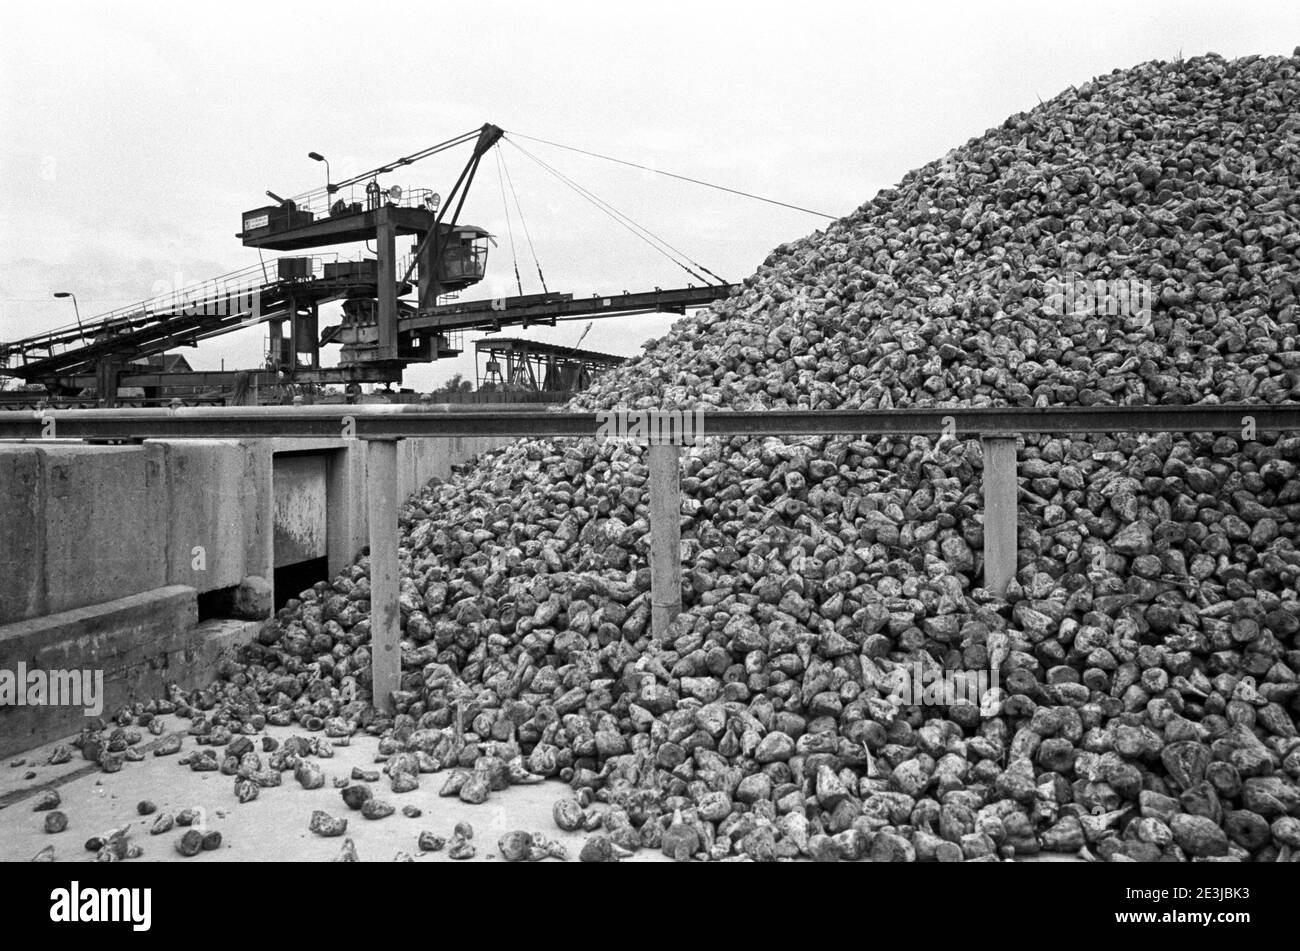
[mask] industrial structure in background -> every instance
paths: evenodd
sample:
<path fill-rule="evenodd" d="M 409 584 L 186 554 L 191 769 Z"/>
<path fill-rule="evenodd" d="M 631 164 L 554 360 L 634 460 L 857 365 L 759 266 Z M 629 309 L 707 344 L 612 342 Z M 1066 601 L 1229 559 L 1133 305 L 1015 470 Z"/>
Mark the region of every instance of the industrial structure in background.
<path fill-rule="evenodd" d="M 705 285 L 583 298 L 548 291 L 538 263 L 543 293 L 525 295 L 515 260 L 518 295 L 460 302 L 456 295 L 484 280 L 492 237 L 484 228 L 461 223 L 460 215 L 484 155 L 502 140 L 503 129 L 489 124 L 385 165 L 335 183 L 323 187 L 286 200 L 268 190 L 271 203 L 244 212 L 238 235 L 245 247 L 288 254 L 57 330 L 0 344 L 0 374 L 44 387 L 0 394 L 0 406 L 21 407 L 35 404 L 116 406 L 118 401 L 247 404 L 287 402 L 295 392 L 319 392 L 323 385 L 340 384 L 355 398 L 362 383 L 399 384 L 406 366 L 460 355 L 464 331 L 495 332 L 506 326 L 554 326 L 557 320 L 653 313 L 684 313 L 728 295 L 732 288 L 705 268 L 673 260 Z M 623 358 L 519 340 L 501 340 L 479 349 L 488 356 L 487 382 L 498 391 L 513 389 L 565 397 Z M 244 370 L 198 371 L 160 356 L 180 347 L 195 347 L 203 340 L 262 323 L 269 329 L 266 365 Z M 432 190 L 380 185 L 380 177 L 437 153 L 469 144 L 472 152 L 445 200 Z M 321 306 L 341 301 L 341 323 L 321 329 Z M 324 249 L 372 243 L 375 251 L 348 258 Z M 321 347 L 339 345 L 337 365 L 322 366 Z M 409 252 L 399 258 L 397 240 L 413 238 Z"/>
<path fill-rule="evenodd" d="M 517 397 L 526 402 L 539 397 L 553 396 L 557 402 L 567 394 L 583 391 L 601 372 L 625 362 L 623 357 L 519 338 L 490 337 L 476 342 L 476 380 L 478 392 Z"/>

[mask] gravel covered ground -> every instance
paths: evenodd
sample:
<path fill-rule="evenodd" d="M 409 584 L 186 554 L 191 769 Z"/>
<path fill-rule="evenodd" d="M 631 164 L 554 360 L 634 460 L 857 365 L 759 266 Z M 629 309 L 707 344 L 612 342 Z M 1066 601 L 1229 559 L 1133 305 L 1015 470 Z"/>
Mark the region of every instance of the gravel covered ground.
<path fill-rule="evenodd" d="M 230 735 L 262 717 L 315 737 L 378 733 L 389 773 L 378 788 L 447 783 L 461 801 L 494 803 L 541 776 L 568 782 L 578 801 L 556 808 L 556 822 L 592 833 L 591 859 L 647 850 L 676 858 L 988 860 L 1050 852 L 1113 860 L 1290 860 L 1300 854 L 1298 702 L 1300 434 L 1026 437 L 1021 451 L 1020 571 L 1004 598 L 980 588 L 979 443 L 960 439 L 709 440 L 683 454 L 684 612 L 664 640 L 649 637 L 646 456 L 638 445 L 524 440 L 418 495 L 403 512 L 403 683 L 397 720 L 379 720 L 369 704 L 367 559 L 287 605 L 256 646 L 211 689 L 173 700 L 223 761 Z M 1295 402 L 1300 390 L 1297 302 L 1300 205 L 1300 58 L 1202 58 L 1121 70 L 1065 92 L 921 168 L 829 228 L 777 249 L 733 297 L 681 322 L 641 357 L 606 375 L 573 407 L 838 408 L 922 405 L 1060 405 Z M 935 669 L 999 671 L 1003 703 L 991 717 L 972 706 L 900 706 L 889 699 L 892 671 L 918 663 Z M 1080 277 L 1148 288 L 1149 309 L 1063 313 L 1052 288 Z M 226 762 L 254 785 L 259 773 L 305 766 Z"/>

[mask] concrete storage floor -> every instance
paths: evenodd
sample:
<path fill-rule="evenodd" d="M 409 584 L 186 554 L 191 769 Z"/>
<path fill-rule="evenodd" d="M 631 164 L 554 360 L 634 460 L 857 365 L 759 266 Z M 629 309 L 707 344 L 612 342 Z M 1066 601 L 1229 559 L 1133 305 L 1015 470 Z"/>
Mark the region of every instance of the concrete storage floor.
<path fill-rule="evenodd" d="M 417 846 L 418 833 L 427 830 L 450 840 L 455 824 L 463 820 L 473 825 L 476 856 L 468 861 L 501 861 L 496 841 L 508 831 L 538 832 L 565 845 L 575 862 L 588 833 L 561 831 L 552 820 L 552 805 L 571 791 L 559 781 L 507 788 L 477 807 L 437 795 L 448 773 L 422 774 L 420 789 L 405 794 L 392 794 L 386 774 L 370 785 L 376 797 L 391 802 L 398 811 L 383 820 L 368 820 L 345 805 L 332 779 L 350 776 L 353 767 L 377 771 L 378 738 L 360 733 L 330 759 L 313 758 L 327 778 L 324 788 L 304 790 L 287 771 L 280 787 L 262 789 L 257 799 L 241 805 L 234 794 L 235 779 L 217 772 L 195 772 L 177 761 L 187 751 L 200 747 L 186 734 L 181 753 L 155 758 L 150 749 L 160 739 L 147 734 L 139 747 L 146 752 L 144 761 L 125 764 L 121 771 L 107 775 L 75 753 L 71 762 L 55 766 L 45 765 L 55 744 L 49 744 L 0 762 L 0 861 L 28 861 L 47 845 L 54 845 L 56 861 L 92 862 L 96 856 L 83 847 L 88 838 L 129 825 L 132 842 L 145 850 L 139 861 L 196 862 L 329 861 L 339 854 L 345 837 L 352 837 L 361 861 L 391 861 L 399 851 L 407 851 L 418 862 L 450 861 L 446 850 L 422 853 Z M 148 832 L 158 814 L 202 807 L 208 828 L 222 832 L 221 848 L 186 859 L 173 846 L 185 830 L 179 827 L 155 837 Z M 45 812 L 32 811 L 40 792 L 57 788 L 69 824 L 62 833 L 44 832 Z M 349 820 L 345 836 L 325 838 L 308 831 L 311 813 L 318 809 Z M 262 734 L 282 740 L 305 732 L 300 729 L 271 727 L 254 737 L 259 753 Z M 643 849 L 624 861 L 670 861 L 659 851 Z M 165 716 L 166 732 L 186 732 L 190 721 Z M 159 812 L 140 817 L 136 804 L 147 798 L 156 804 Z M 1027 861 L 1080 861 L 1073 855 L 1041 855 Z M 402 815 L 401 806 L 416 805 L 424 814 L 414 819 Z"/>
<path fill-rule="evenodd" d="M 575 862 L 588 833 L 565 833 L 552 821 L 552 804 L 570 792 L 560 781 L 507 788 L 477 807 L 437 795 L 449 772 L 421 775 L 421 788 L 408 793 L 392 794 L 386 774 L 370 785 L 376 798 L 388 800 L 399 810 L 385 819 L 368 820 L 345 805 L 332 779 L 350 776 L 353 766 L 376 771 L 377 738 L 360 733 L 330 759 L 311 758 L 327 776 L 324 788 L 304 790 L 287 771 L 280 787 L 262 789 L 256 800 L 241 805 L 234 794 L 235 778 L 216 772 L 195 772 L 176 761 L 187 751 L 200 747 L 186 734 L 181 753 L 126 763 L 120 771 L 107 775 L 75 753 L 71 763 L 45 766 L 54 743 L 0 762 L 0 861 L 28 861 L 47 845 L 55 846 L 55 861 L 93 861 L 95 856 L 83 847 L 87 839 L 111 829 L 130 825 L 132 842 L 144 848 L 140 861 L 181 861 L 185 862 L 330 861 L 341 851 L 345 836 L 352 838 L 361 861 L 391 861 L 399 851 L 408 851 L 418 862 L 450 861 L 446 851 L 421 853 L 416 837 L 425 829 L 450 840 L 457 821 L 472 824 L 477 855 L 469 861 L 501 861 L 496 842 L 503 833 L 516 830 L 537 832 L 564 843 Z M 140 817 L 135 806 L 143 799 L 154 801 L 160 814 L 197 806 L 205 810 L 207 828 L 222 832 L 221 848 L 186 859 L 173 848 L 185 828 L 154 836 L 148 833 L 158 813 Z M 67 830 L 53 834 L 43 831 L 45 813 L 32 811 L 40 791 L 57 787 L 68 822 Z M 312 811 L 319 809 L 349 820 L 344 837 L 324 838 L 307 830 Z M 264 733 L 280 740 L 306 732 L 292 727 L 269 727 Z M 629 861 L 670 861 L 660 853 L 640 849 Z M 187 730 L 190 721 L 166 716 L 167 732 Z M 424 811 L 418 819 L 406 818 L 400 810 L 409 803 Z M 147 734 L 140 748 L 151 746 L 158 739 Z M 37 773 L 33 779 L 22 779 L 29 770 Z M 260 754 L 260 734 L 254 738 Z"/>

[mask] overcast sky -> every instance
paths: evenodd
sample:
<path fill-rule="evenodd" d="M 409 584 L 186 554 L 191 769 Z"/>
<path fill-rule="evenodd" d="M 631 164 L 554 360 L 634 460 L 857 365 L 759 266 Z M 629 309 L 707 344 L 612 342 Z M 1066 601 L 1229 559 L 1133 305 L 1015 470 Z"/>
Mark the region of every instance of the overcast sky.
<path fill-rule="evenodd" d="M 327 155 L 336 181 L 492 121 L 509 131 L 550 139 L 835 214 L 845 214 L 916 167 L 1072 85 L 1141 61 L 1216 52 L 1226 56 L 1290 53 L 1300 42 L 1300 3 L 994 3 L 644 2 L 295 3 L 278 1 L 211 5 L 130 2 L 10 4 L 0 41 L 0 338 L 8 340 L 71 322 L 71 302 L 49 297 L 56 289 L 75 292 L 86 319 L 179 283 L 202 280 L 258 261 L 235 237 L 243 210 L 263 204 L 266 188 L 287 196 L 323 184 L 323 167 L 305 156 L 312 149 Z M 529 149 L 726 279 L 742 279 L 777 245 L 819 227 L 822 219 L 522 141 Z M 578 294 L 677 286 L 694 280 L 562 186 L 508 144 L 502 150 L 550 289 Z M 487 161 L 461 217 L 499 236 L 480 296 L 515 291 L 509 238 L 495 161 Z M 180 351 L 197 367 L 260 365 L 266 330 L 257 327 Z M 673 317 L 598 320 L 582 346 L 626 355 L 669 328 Z M 448 192 L 468 150 L 411 167 L 387 182 Z M 404 384 L 424 389 L 459 370 L 473 376 L 471 358 L 408 369 Z M 541 290 L 517 219 L 513 228 L 526 292 Z M 528 335 L 572 346 L 585 325 L 577 321 Z"/>

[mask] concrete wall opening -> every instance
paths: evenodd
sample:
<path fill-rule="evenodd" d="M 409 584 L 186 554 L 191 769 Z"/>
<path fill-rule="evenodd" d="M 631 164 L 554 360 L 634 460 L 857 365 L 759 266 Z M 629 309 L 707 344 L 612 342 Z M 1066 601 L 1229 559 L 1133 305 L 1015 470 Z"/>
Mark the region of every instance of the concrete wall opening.
<path fill-rule="evenodd" d="M 200 622 L 211 619 L 233 617 L 235 600 L 238 590 L 238 584 L 197 593 L 197 604 L 198 618 Z"/>
<path fill-rule="evenodd" d="M 329 580 L 328 558 L 323 557 L 275 568 L 274 587 L 274 608 L 278 611 L 289 599 L 298 597 L 299 593 L 320 581 Z"/>
<path fill-rule="evenodd" d="M 328 521 L 330 471 L 335 454 L 331 452 L 276 452 L 272 465 L 274 513 L 273 532 L 274 603 L 276 610 L 304 589 L 319 581 L 329 579 Z"/>

